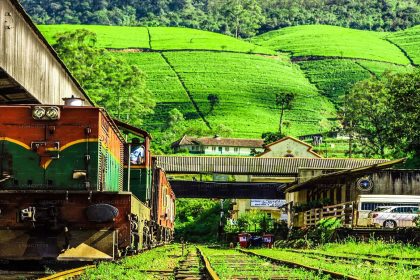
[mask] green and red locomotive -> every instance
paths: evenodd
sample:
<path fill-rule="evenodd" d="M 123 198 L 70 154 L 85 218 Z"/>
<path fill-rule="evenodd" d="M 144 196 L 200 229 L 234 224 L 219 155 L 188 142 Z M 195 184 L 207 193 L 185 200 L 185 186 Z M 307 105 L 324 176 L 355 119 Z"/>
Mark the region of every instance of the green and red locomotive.
<path fill-rule="evenodd" d="M 71 260 L 114 259 L 123 254 L 134 253 L 157 244 L 170 241 L 173 235 L 175 208 L 175 197 L 163 170 L 153 166 L 150 153 L 150 136 L 147 132 L 110 118 L 105 110 L 96 107 L 32 105 L 18 105 L 14 106 L 0 106 L 0 259 L 46 259 Z M 138 161 L 130 161 L 130 153 L 138 147 L 126 141 L 121 130 L 141 139 L 142 152 Z"/>

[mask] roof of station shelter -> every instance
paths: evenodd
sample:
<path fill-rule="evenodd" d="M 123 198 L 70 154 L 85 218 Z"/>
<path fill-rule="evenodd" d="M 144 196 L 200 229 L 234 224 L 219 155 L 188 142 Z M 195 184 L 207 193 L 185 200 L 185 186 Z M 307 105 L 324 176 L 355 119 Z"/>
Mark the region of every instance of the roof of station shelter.
<path fill-rule="evenodd" d="M 312 187 L 317 184 L 332 184 L 336 183 L 345 178 L 352 177 L 358 177 L 378 171 L 384 169 L 389 168 L 396 164 L 404 162 L 407 159 L 404 158 L 400 159 L 395 160 L 378 163 L 372 165 L 353 168 L 338 171 L 318 176 L 301 183 L 295 184 L 285 188 L 285 192 L 296 192 L 301 190 L 313 188 Z"/>

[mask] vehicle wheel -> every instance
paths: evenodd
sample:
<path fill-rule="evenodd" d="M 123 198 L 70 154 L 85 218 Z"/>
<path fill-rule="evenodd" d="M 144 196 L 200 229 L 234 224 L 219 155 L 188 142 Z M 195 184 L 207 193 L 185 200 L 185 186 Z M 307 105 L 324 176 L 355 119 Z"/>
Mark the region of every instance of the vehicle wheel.
<path fill-rule="evenodd" d="M 395 228 L 397 225 L 395 221 L 391 220 L 387 220 L 383 223 L 383 227 L 386 228 Z"/>

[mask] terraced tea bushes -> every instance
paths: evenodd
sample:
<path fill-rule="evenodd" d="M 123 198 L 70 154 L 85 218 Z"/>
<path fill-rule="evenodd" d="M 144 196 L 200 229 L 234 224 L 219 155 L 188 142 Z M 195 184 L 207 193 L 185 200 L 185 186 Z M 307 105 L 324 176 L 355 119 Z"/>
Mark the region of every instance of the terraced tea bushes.
<path fill-rule="evenodd" d="M 395 33 L 391 33 L 387 38 L 388 39 L 403 49 L 412 60 L 415 64 L 420 65 L 420 25 L 401 31 Z"/>
<path fill-rule="evenodd" d="M 157 105 L 155 109 L 155 114 L 148 116 L 144 123 L 146 129 L 153 131 L 162 128 L 170 110 L 176 107 L 191 122 L 197 122 L 197 125 L 205 125 L 197 112 L 173 69 L 168 64 L 160 53 L 148 52 L 140 53 L 115 53 L 114 55 L 123 57 L 131 64 L 139 67 L 146 75 L 147 88 L 151 90 L 156 100 Z"/>
<path fill-rule="evenodd" d="M 79 29 L 86 29 L 96 33 L 98 38 L 97 46 L 101 48 L 133 48 L 159 50 L 206 50 L 263 54 L 274 55 L 275 51 L 244 41 L 229 36 L 207 31 L 203 31 L 194 29 L 177 27 L 137 27 L 115 26 L 81 25 L 40 25 L 39 28 L 50 43 L 54 43 L 53 36 L 58 32 L 64 32 Z"/>
<path fill-rule="evenodd" d="M 399 73 L 406 73 L 413 70 L 414 68 L 410 66 L 404 66 L 387 63 L 374 61 L 361 60 L 357 60 L 358 64 L 377 76 L 381 76 L 384 72 L 389 71 Z"/>
<path fill-rule="evenodd" d="M 290 121 L 291 125 L 286 131 L 291 134 L 309 133 L 318 127 L 318 123 L 327 118 L 334 117 L 335 111 L 331 103 L 325 98 L 319 95 L 315 87 L 311 85 L 298 68 L 290 63 L 282 60 L 245 54 L 194 52 L 168 52 L 164 54 L 191 93 L 200 110 L 211 124 L 222 124 L 234 129 L 234 135 L 244 137 L 259 137 L 264 131 L 275 131 L 278 126 L 278 109 L 275 105 L 275 93 L 291 92 L 296 94 L 296 101 L 292 110 L 286 113 L 285 119 Z M 210 105 L 207 99 L 209 94 L 218 94 L 221 103 L 210 114 Z"/>
<path fill-rule="evenodd" d="M 167 27 L 150 27 L 151 41 L 152 49 L 157 50 L 209 50 L 235 52 L 269 54 L 276 54 L 273 50 L 258 46 L 251 43 L 228 36 L 216 33 L 187 28 Z"/>
<path fill-rule="evenodd" d="M 325 60 L 307 61 L 298 63 L 310 81 L 315 84 L 320 91 L 334 103 L 337 105 L 341 104 L 343 101 L 344 94 L 348 92 L 356 82 L 369 78 L 370 76 L 369 72 L 358 65 L 355 61 L 350 60 L 329 59 Z"/>
<path fill-rule="evenodd" d="M 269 32 L 253 38 L 252 42 L 271 49 L 279 51 L 290 51 L 294 57 L 309 56 L 337 57 L 354 58 L 361 58 L 373 60 L 384 61 L 405 65 L 410 63 L 403 53 L 398 47 L 383 39 L 388 34 L 378 32 L 357 30 L 340 27 L 324 25 L 306 25 L 302 26 L 290 27 L 274 31 Z"/>
<path fill-rule="evenodd" d="M 79 29 L 86 29 L 97 34 L 97 47 L 102 48 L 149 48 L 149 38 L 147 28 L 143 27 L 114 26 L 85 25 L 69 25 L 65 24 L 63 25 L 39 25 L 38 27 L 50 44 L 54 44 L 55 42 L 53 38 L 56 33 L 62 33 L 67 31 L 71 31 Z"/>

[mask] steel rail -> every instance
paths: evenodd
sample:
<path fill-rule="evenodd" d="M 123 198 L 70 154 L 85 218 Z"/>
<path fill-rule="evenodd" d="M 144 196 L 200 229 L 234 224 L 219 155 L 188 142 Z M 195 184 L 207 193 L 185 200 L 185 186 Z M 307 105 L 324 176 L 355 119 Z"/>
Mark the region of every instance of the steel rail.
<path fill-rule="evenodd" d="M 413 268 L 419 268 L 420 264 L 415 264 L 407 262 L 408 260 L 395 261 L 384 259 L 387 257 L 377 257 L 377 255 L 374 259 L 368 258 L 351 253 L 348 254 L 354 255 L 353 257 L 334 255 L 326 253 L 318 252 L 310 252 L 302 250 L 287 249 L 283 249 L 284 251 L 302 254 L 317 256 L 319 256 L 331 259 L 354 261 L 356 259 L 361 260 L 366 262 L 375 263 L 380 262 L 385 263 L 391 265 L 404 265 L 409 266 Z"/>
<path fill-rule="evenodd" d="M 217 274 L 213 268 L 212 268 L 210 263 L 206 256 L 203 254 L 201 250 L 197 247 L 197 250 L 201 258 L 205 265 L 205 269 L 208 275 L 213 280 L 220 280 L 219 276 Z"/>
<path fill-rule="evenodd" d="M 324 274 L 330 275 L 333 279 L 344 279 L 355 280 L 359 280 L 361 279 L 353 276 L 347 275 L 332 271 L 319 268 L 310 266 L 295 262 L 278 258 L 269 257 L 264 255 L 262 255 L 249 251 L 241 249 L 239 249 L 240 252 L 267 260 L 273 263 L 279 264 L 291 267 L 299 267 L 308 270 L 316 272 L 321 272 Z"/>
<path fill-rule="evenodd" d="M 83 274 L 88 268 L 92 268 L 97 267 L 94 265 L 89 265 L 85 266 L 72 269 L 67 270 L 53 274 L 49 276 L 41 278 L 38 279 L 40 280 L 49 280 L 66 279 Z"/>

